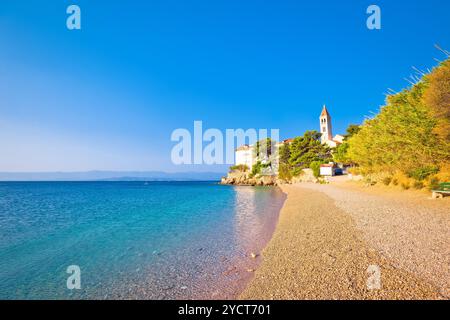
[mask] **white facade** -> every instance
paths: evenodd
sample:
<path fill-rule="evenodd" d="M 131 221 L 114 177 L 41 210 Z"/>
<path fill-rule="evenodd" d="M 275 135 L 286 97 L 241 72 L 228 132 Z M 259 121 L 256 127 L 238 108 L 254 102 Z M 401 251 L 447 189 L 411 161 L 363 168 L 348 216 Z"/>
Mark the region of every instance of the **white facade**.
<path fill-rule="evenodd" d="M 320 175 L 323 176 L 334 176 L 334 170 L 333 166 L 329 165 L 325 165 L 327 166 L 321 166 L 320 169 Z"/>
<path fill-rule="evenodd" d="M 245 145 L 235 150 L 235 165 L 245 165 L 251 170 L 258 160 L 263 164 L 271 163 L 272 170 L 278 170 L 278 151 L 275 151 L 276 157 L 265 157 L 261 159 L 256 159 L 254 150 L 254 146 Z M 282 143 L 276 145 L 277 150 Z"/>
<path fill-rule="evenodd" d="M 338 143 L 336 141 L 330 140 L 325 140 L 327 141 L 322 142 L 327 145 L 331 148 L 333 148 L 337 147 Z"/>
<path fill-rule="evenodd" d="M 245 146 L 238 148 L 235 153 L 235 164 L 238 165 L 245 165 L 251 170 L 253 166 L 254 162 L 254 159 L 253 148 L 249 146 Z"/>
<path fill-rule="evenodd" d="M 345 138 L 345 137 L 341 135 L 337 135 L 332 139 L 335 141 L 341 144 L 344 142 Z"/>

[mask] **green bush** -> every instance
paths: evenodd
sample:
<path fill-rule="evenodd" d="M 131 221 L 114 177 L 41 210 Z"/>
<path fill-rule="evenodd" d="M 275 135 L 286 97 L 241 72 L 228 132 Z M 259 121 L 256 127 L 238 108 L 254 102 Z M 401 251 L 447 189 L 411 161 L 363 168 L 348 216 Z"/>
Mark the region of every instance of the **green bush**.
<path fill-rule="evenodd" d="M 429 186 L 428 185 L 429 190 L 433 190 L 438 188 L 439 187 L 439 183 L 440 183 L 439 179 L 435 177 L 434 177 L 430 179 Z"/>
<path fill-rule="evenodd" d="M 313 174 L 317 179 L 320 175 L 320 166 L 324 163 L 320 161 L 312 161 L 310 165 L 310 169 L 312 169 L 313 173 Z"/>
<path fill-rule="evenodd" d="M 303 174 L 303 169 L 300 167 L 295 167 L 291 170 L 291 174 L 294 178 L 295 177 L 299 176 Z"/>
<path fill-rule="evenodd" d="M 279 167 L 279 172 L 278 174 L 280 179 L 282 180 L 289 181 L 292 179 L 292 175 L 291 170 L 289 166 L 290 165 L 284 164 L 286 163 L 281 163 Z"/>
<path fill-rule="evenodd" d="M 262 165 L 260 161 L 257 161 L 256 164 L 253 165 L 252 170 L 250 174 L 251 179 L 252 178 L 261 173 L 262 167 Z"/>
<path fill-rule="evenodd" d="M 431 175 L 435 174 L 440 170 L 436 167 L 432 166 L 428 166 L 426 167 L 418 168 L 410 171 L 408 174 L 408 176 L 416 180 L 421 181 L 425 180 L 425 179 Z"/>

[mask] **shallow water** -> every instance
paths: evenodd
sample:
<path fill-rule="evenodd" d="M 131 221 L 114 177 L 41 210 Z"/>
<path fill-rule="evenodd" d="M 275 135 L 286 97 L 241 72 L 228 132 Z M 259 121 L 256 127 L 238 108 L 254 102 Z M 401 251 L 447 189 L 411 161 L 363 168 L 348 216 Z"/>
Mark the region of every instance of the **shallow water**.
<path fill-rule="evenodd" d="M 250 252 L 259 252 L 269 240 L 285 197 L 278 188 L 256 187 L 230 187 L 208 182 L 70 182 L 0 182 L 0 299 L 153 299 L 234 298 L 253 274 L 247 270 L 257 267 L 258 259 L 249 258 Z M 81 289 L 68 290 L 65 283 L 70 275 L 65 271 L 69 265 L 78 265 L 81 270 Z"/>

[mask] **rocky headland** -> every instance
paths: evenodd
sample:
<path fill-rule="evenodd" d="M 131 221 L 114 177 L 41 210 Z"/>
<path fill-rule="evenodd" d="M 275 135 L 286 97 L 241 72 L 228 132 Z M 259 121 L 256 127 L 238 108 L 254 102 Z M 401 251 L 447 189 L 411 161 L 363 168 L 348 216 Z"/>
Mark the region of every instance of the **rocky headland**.
<path fill-rule="evenodd" d="M 226 185 L 254 186 L 277 186 L 282 182 L 277 179 L 277 176 L 261 175 L 257 175 L 253 176 L 248 172 L 230 172 L 227 176 L 222 178 L 221 184 Z"/>

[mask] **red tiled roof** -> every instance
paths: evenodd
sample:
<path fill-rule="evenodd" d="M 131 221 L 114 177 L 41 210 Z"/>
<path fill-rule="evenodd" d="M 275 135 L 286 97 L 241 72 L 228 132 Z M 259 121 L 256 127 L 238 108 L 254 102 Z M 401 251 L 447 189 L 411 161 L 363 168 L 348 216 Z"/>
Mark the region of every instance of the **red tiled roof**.
<path fill-rule="evenodd" d="M 322 117 L 326 116 L 330 117 L 330 115 L 325 105 L 324 104 L 322 112 L 320 117 Z"/>

